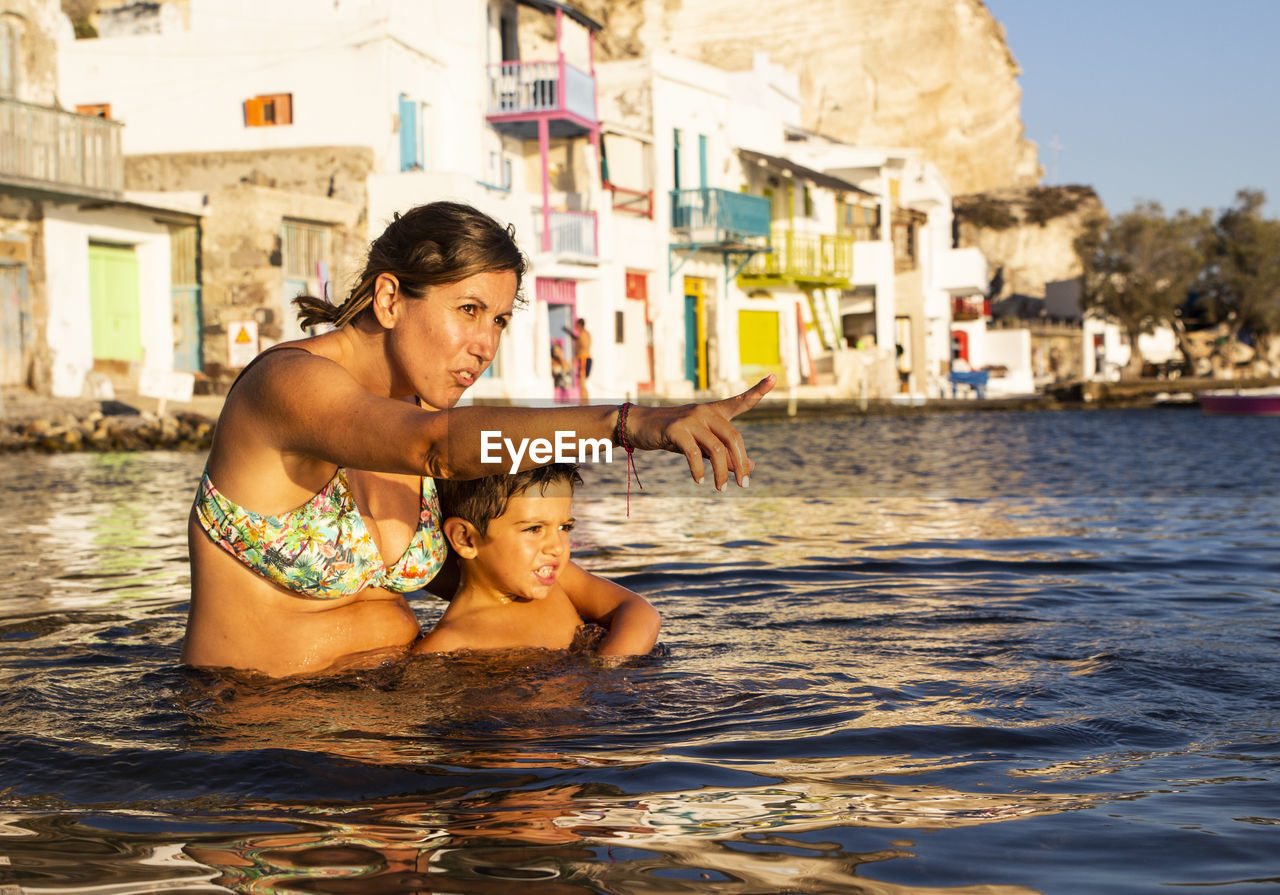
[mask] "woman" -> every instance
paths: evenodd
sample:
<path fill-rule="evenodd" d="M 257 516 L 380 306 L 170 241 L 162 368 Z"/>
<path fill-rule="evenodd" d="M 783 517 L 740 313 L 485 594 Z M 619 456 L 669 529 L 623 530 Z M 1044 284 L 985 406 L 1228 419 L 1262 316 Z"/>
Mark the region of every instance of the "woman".
<path fill-rule="evenodd" d="M 557 339 L 551 343 L 551 369 L 554 391 L 554 399 L 557 404 L 569 403 L 573 377 L 568 360 L 564 357 L 562 342 Z"/>
<path fill-rule="evenodd" d="M 365 270 L 341 307 L 307 297 L 298 300 L 302 325 L 332 324 L 325 334 L 272 347 L 248 365 L 227 395 L 188 526 L 193 590 L 182 660 L 194 666 L 235 668 L 279 676 L 368 664 L 406 653 L 420 629 L 402 594 L 425 587 L 440 570 L 445 554 L 433 477 L 472 478 L 507 470 L 482 461 L 482 432 L 497 431 L 516 444 L 570 430 L 579 438 L 608 438 L 626 447 L 684 453 L 695 481 L 702 482 L 708 457 L 717 489 L 724 489 L 731 471 L 744 486 L 753 467 L 731 419 L 756 404 L 773 385 L 769 378 L 742 395 L 711 404 L 658 408 L 600 406 L 544 409 L 485 407 L 450 409 L 490 364 L 518 298 L 526 264 L 509 231 L 469 206 L 441 202 L 420 206 L 395 219 L 371 246 Z M 522 469 L 535 465 L 525 453 Z"/>

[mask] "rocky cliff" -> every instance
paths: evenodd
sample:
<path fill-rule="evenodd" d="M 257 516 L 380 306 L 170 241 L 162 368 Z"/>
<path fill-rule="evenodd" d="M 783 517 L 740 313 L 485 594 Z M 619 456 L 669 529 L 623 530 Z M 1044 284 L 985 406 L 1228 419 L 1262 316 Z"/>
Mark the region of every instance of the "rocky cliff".
<path fill-rule="evenodd" d="M 601 58 L 626 58 L 661 49 L 731 70 L 750 68 L 754 52 L 763 52 L 798 75 L 805 100 L 804 123 L 807 127 L 853 143 L 924 148 L 958 194 L 1035 184 L 1041 175 L 1035 145 L 1024 138 L 1020 112 L 1019 69 L 1006 44 L 1004 30 L 980 0 L 757 0 L 745 7 L 740 0 L 578 0 L 575 4 L 606 25 L 600 40 Z"/>
<path fill-rule="evenodd" d="M 1044 298 L 1046 283 L 1077 278 L 1082 270 L 1074 248 L 1074 241 L 1090 217 L 1105 213 L 1093 188 L 1082 186 L 1055 187 L 1005 188 L 984 193 L 955 197 L 955 214 L 958 246 L 977 246 L 987 259 L 993 275 L 999 272 L 994 299 L 1016 295 Z"/>

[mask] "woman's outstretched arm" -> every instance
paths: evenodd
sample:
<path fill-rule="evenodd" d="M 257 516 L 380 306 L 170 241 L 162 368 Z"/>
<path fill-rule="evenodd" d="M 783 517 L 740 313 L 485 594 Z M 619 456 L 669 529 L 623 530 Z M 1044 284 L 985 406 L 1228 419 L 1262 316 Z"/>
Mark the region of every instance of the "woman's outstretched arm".
<path fill-rule="evenodd" d="M 529 447 L 538 438 L 555 445 L 557 433 L 573 433 L 571 438 L 614 442 L 620 410 L 616 405 L 540 408 L 474 406 L 435 411 L 368 392 L 344 367 L 323 357 L 291 350 L 263 360 L 238 386 L 237 405 L 225 421 L 231 429 L 250 430 L 281 453 L 302 455 L 350 468 L 464 479 L 511 471 L 516 452 L 523 446 L 516 468 L 523 469 L 550 463 L 554 458 L 531 457 Z M 711 463 L 714 486 L 723 489 L 731 472 L 742 486 L 754 468 L 733 419 L 754 407 L 775 383 L 771 375 L 740 395 L 715 402 L 668 407 L 629 407 L 626 422 L 626 443 L 642 450 L 666 450 L 686 455 L 694 481 L 703 482 L 706 473 L 704 458 Z"/>

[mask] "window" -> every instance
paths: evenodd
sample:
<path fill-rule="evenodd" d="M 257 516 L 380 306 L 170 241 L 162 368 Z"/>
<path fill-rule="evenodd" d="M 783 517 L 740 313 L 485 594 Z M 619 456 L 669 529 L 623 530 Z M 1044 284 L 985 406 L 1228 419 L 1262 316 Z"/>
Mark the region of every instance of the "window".
<path fill-rule="evenodd" d="M 501 15 L 499 22 L 499 30 L 501 62 L 513 62 L 519 60 L 519 55 L 516 20 L 507 15 Z"/>
<path fill-rule="evenodd" d="M 111 119 L 111 108 L 110 104 L 83 104 L 75 106 L 77 114 L 106 119 Z"/>
<path fill-rule="evenodd" d="M 870 241 L 879 239 L 879 207 L 842 202 L 839 224 L 839 233 L 853 236 L 856 241 Z"/>
<path fill-rule="evenodd" d="M 907 210 L 900 210 L 894 212 L 891 230 L 895 261 L 895 269 L 899 272 L 916 269 L 917 264 L 917 243 L 918 229 L 924 222 L 923 216 Z"/>
<path fill-rule="evenodd" d="M 513 179 L 513 169 L 511 160 L 499 152 L 491 151 L 488 155 L 488 159 L 485 170 L 484 178 L 481 182 L 482 186 L 505 191 L 511 191 Z"/>
<path fill-rule="evenodd" d="M 681 172 L 680 133 L 680 129 L 673 129 L 673 189 L 677 191 L 681 189 Z"/>
<path fill-rule="evenodd" d="M 245 127 L 278 126 L 292 124 L 292 94 L 259 95 L 244 102 Z"/>
<path fill-rule="evenodd" d="M 293 299 L 302 294 L 331 299 L 331 262 L 332 236 L 330 227 L 320 224 L 286 219 L 282 221 L 280 239 L 283 293 L 281 297 L 282 335 L 284 339 L 298 338 L 306 334 L 297 322 L 296 312 L 292 305 Z"/>
<path fill-rule="evenodd" d="M 647 276 L 644 272 L 626 271 L 625 294 L 627 299 L 647 300 Z"/>
<path fill-rule="evenodd" d="M 282 262 L 284 269 L 284 274 L 287 278 L 308 279 L 317 278 L 322 265 L 327 265 L 329 256 L 330 228 L 324 225 L 313 224 L 290 220 L 285 220 L 282 225 Z"/>
<path fill-rule="evenodd" d="M 615 342 L 618 344 L 623 344 L 625 340 L 624 337 L 624 312 L 620 311 L 615 311 Z"/>
<path fill-rule="evenodd" d="M 709 186 L 708 175 L 708 138 L 704 135 L 698 135 L 699 153 L 699 187 L 705 189 Z"/>

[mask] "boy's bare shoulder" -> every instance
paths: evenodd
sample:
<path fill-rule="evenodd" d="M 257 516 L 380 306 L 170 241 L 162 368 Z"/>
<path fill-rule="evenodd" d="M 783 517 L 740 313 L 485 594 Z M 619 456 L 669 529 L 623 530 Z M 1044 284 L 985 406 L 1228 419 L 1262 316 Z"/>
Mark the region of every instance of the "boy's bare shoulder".
<path fill-rule="evenodd" d="M 415 654 L 447 652 L 452 652 L 468 648 L 473 641 L 462 627 L 442 620 L 430 631 L 421 637 L 413 644 L 411 652 Z"/>

